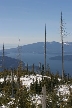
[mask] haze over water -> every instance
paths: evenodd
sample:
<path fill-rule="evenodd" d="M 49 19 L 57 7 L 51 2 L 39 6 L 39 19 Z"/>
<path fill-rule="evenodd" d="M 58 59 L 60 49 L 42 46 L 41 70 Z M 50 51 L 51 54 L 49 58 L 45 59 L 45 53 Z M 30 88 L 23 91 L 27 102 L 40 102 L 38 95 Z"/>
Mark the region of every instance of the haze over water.
<path fill-rule="evenodd" d="M 26 53 L 22 53 L 21 56 L 22 60 L 25 64 L 29 63 L 27 64 L 32 65 L 34 62 L 35 66 L 36 66 L 40 65 L 39 64 L 40 61 L 43 65 L 44 63 L 44 54 L 40 54 Z M 58 71 L 61 75 L 62 69 L 62 64 L 61 60 L 51 60 L 48 58 L 56 56 L 56 54 L 48 54 L 47 57 L 47 64 L 49 64 L 51 72 L 56 73 Z M 70 73 L 71 76 L 72 74 L 72 61 L 64 61 L 64 67 L 65 73 Z M 7 54 L 7 56 L 15 58 L 17 58 L 17 54 L 13 53 L 9 53 L 11 54 Z"/>

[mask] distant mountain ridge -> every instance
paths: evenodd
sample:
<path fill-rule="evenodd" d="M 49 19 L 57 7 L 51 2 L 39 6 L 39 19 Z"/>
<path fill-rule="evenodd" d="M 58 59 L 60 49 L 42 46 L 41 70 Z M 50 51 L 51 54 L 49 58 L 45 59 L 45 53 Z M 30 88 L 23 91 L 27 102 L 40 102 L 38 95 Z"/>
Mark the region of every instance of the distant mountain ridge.
<path fill-rule="evenodd" d="M 17 69 L 19 64 L 19 60 L 17 60 L 17 59 L 5 56 L 4 59 L 4 68 L 7 69 L 12 69 L 10 68 L 15 69 L 13 68 Z M 2 56 L 0 56 L 0 71 L 2 71 Z M 27 67 L 23 61 L 22 60 L 22 65 L 23 67 L 21 68 L 26 69 Z M 33 66 L 31 65 L 29 65 L 28 68 L 30 71 L 32 70 Z M 37 66 L 35 66 L 35 71 L 39 69 L 39 67 Z"/>
<path fill-rule="evenodd" d="M 9 69 L 12 68 L 17 68 L 18 66 L 19 60 L 17 60 L 17 59 L 5 56 L 4 59 L 4 67 Z M 2 66 L 2 56 L 0 56 L 0 66 Z M 24 64 L 23 61 L 22 63 Z"/>
<path fill-rule="evenodd" d="M 20 46 L 21 48 L 21 52 L 24 53 L 33 53 L 44 54 L 44 42 L 39 42 L 35 43 L 22 46 Z M 58 54 L 56 53 L 60 54 L 61 52 L 61 43 L 59 42 L 51 41 L 53 42 L 48 42 L 46 43 L 47 47 L 47 55 L 49 53 L 53 53 Z M 71 54 L 72 52 L 72 42 L 64 42 L 64 53 L 67 54 Z M 8 53 L 15 52 L 13 53 L 18 53 L 18 48 L 13 48 L 9 49 L 5 49 L 5 52 Z M 1 50 L 0 52 L 2 52 Z"/>

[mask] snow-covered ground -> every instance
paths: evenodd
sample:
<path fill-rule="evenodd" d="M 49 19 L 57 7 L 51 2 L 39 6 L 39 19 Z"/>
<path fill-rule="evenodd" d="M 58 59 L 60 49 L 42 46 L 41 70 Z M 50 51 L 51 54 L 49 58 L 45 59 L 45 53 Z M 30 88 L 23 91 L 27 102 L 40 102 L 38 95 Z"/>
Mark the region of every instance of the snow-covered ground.
<path fill-rule="evenodd" d="M 67 95 L 68 94 L 69 95 L 70 94 L 69 87 L 66 86 L 68 85 L 61 85 L 58 87 L 58 91 L 57 95 L 60 95 L 58 94 L 63 95 Z"/>
<path fill-rule="evenodd" d="M 22 83 L 24 85 L 28 88 L 30 88 L 30 84 L 33 83 L 33 79 L 35 83 L 36 79 L 38 80 L 38 84 L 40 80 L 41 81 L 42 80 L 42 76 L 42 75 L 37 74 L 35 75 L 31 75 L 29 76 L 27 75 L 23 76 L 25 77 L 21 76 L 20 80 Z M 7 76 L 6 80 L 7 82 L 7 80 L 12 81 L 12 77 L 11 76 Z M 14 79 L 15 83 L 17 80 L 17 76 L 15 74 Z M 4 78 L 2 78 L 1 77 L 0 82 L 4 82 Z M 50 78 L 51 77 L 45 76 L 43 76 L 44 77 Z"/>
<path fill-rule="evenodd" d="M 24 85 L 29 89 L 30 88 L 30 84 L 34 82 L 33 81 L 35 82 L 37 78 L 38 82 L 42 80 L 42 75 L 37 74 L 35 75 L 27 75 L 23 76 L 25 77 L 21 76 L 20 80 L 22 83 L 22 85 Z M 70 89 L 69 91 L 70 87 L 72 90 L 72 85 L 66 85 L 68 84 L 64 85 L 59 85 L 57 89 L 57 93 L 58 97 L 60 95 L 69 95 L 70 93 Z M 41 104 L 41 95 L 37 95 L 37 94 L 33 96 L 32 99 L 33 102 L 38 105 L 39 104 Z M 11 76 L 7 76 L 6 80 L 10 80 L 11 82 L 12 78 Z M 0 78 L 0 82 L 3 83 L 4 82 L 4 78 Z M 17 76 L 14 76 L 14 80 L 16 83 L 17 79 Z M 0 107 L 1 108 L 6 108 L 4 105 Z M 47 78 L 51 79 L 51 78 L 47 76 L 43 76 L 43 77 L 47 77 Z M 66 97 L 65 99 L 64 97 L 64 101 L 67 101 Z M 0 98 L 2 96 L 1 92 L 0 94 Z M 58 78 L 59 82 L 61 79 Z M 9 102 L 9 104 L 10 104 L 10 103 Z"/>

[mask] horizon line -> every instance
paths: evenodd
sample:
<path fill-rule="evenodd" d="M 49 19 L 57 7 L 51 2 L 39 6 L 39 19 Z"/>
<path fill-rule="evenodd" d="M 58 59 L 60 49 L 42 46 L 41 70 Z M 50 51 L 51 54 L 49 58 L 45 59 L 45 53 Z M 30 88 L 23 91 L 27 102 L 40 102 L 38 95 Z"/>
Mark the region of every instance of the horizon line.
<path fill-rule="evenodd" d="M 3 43 L 5 42 L 1 43 L 0 44 L 0 45 L 4 45 L 2 44 L 7 45 L 18 45 L 18 43 L 13 43 L 15 44 L 10 43 L 12 44 L 8 43 Z M 30 44 L 43 42 L 45 41 L 37 41 L 39 42 L 26 43 L 27 44 L 21 43 L 19 44 L 22 44 L 26 45 Z M 46 41 L 47 42 L 57 42 L 61 43 L 61 41 Z M 63 41 L 66 42 L 72 42 L 72 41 Z"/>

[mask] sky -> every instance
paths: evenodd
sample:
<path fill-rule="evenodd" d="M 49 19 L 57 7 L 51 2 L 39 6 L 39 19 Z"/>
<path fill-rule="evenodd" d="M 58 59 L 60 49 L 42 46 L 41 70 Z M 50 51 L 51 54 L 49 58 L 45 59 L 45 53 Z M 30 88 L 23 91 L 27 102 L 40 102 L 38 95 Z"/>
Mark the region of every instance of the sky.
<path fill-rule="evenodd" d="M 66 34 L 68 35 L 64 37 L 64 41 L 72 41 L 72 0 L 0 0 L 0 48 L 1 48 L 3 43 L 4 43 L 6 48 L 17 47 L 19 43 L 21 45 L 22 45 L 34 43 L 39 42 L 44 42 L 44 35 L 45 25 L 46 23 L 47 40 L 48 41 L 56 41 L 60 42 L 61 41 L 60 32 L 60 15 L 62 10 L 63 16 L 64 27 L 66 30 Z M 20 38 L 20 43 L 19 41 Z"/>

